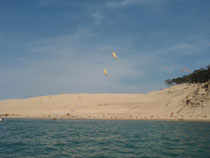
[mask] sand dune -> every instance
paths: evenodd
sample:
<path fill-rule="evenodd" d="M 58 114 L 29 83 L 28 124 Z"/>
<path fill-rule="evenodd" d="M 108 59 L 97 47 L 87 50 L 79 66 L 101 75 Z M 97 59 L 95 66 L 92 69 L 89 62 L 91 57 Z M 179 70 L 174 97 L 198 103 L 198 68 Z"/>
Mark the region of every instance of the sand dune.
<path fill-rule="evenodd" d="M 183 84 L 170 87 L 159 91 L 151 92 L 147 94 L 82 94 L 66 94 L 45 96 L 16 100 L 4 100 L 0 101 L 0 117 L 31 118 L 75 118 L 98 119 L 168 119 L 175 120 L 173 119 L 184 120 L 210 120 L 210 101 L 209 82 L 204 84 Z"/>

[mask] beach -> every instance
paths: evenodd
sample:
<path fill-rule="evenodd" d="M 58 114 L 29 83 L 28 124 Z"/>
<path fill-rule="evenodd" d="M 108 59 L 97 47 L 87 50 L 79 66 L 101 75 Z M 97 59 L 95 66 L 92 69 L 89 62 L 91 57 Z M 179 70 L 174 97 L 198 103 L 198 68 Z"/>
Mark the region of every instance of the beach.
<path fill-rule="evenodd" d="M 66 94 L 43 96 L 25 99 L 13 99 L 0 101 L 0 117 L 5 118 L 33 118 L 56 119 L 108 119 L 131 120 L 177 120 L 202 121 L 200 120 L 210 121 L 210 98 L 208 85 L 206 89 L 205 84 L 181 84 L 157 91 L 152 92 L 145 94 L 90 94 L 86 93 L 76 94 Z"/>

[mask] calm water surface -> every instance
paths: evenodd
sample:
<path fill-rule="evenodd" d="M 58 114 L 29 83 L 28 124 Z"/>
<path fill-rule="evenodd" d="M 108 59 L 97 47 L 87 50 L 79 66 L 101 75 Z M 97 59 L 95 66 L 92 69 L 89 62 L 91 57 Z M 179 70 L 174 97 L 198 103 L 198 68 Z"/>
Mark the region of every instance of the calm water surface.
<path fill-rule="evenodd" d="M 135 157 L 195 157 L 210 157 L 210 122 L 180 122 L 158 121 L 141 121 L 107 120 L 49 120 L 27 119 L 7 119 L 7 121 L 0 124 L 0 158 L 21 158 L 25 157 L 30 158 L 34 157 L 43 158 L 47 157 L 52 158 L 66 157 L 71 158 L 87 158 L 106 158 L 116 157 L 120 158 Z"/>

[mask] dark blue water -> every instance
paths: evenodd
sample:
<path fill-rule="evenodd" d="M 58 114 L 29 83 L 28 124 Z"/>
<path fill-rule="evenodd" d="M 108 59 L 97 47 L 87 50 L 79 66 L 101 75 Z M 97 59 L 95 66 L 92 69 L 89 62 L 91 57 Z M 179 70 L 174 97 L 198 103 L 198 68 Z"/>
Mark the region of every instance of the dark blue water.
<path fill-rule="evenodd" d="M 194 157 L 210 157 L 210 122 L 180 122 L 158 121 L 130 121 L 108 120 L 50 120 L 16 119 L 8 119 L 6 122 L 0 123 L 0 158 L 21 158 L 25 157 L 29 158 L 36 157 L 42 158 L 47 157 L 52 158 L 67 157 L 74 158 L 79 157 L 83 158 L 87 157 L 92 158 L 106 158 L 116 157 L 120 158 L 135 157 Z"/>

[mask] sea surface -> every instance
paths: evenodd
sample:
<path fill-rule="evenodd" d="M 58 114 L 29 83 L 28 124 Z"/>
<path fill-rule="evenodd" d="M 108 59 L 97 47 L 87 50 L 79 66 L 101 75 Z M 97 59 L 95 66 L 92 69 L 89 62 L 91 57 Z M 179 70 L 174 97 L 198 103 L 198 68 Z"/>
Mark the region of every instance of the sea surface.
<path fill-rule="evenodd" d="M 210 122 L 196 122 L 162 121 L 147 121 L 103 120 L 66 120 L 28 119 L 7 119 L 6 122 L 0 122 L 0 158 L 25 158 L 58 158 L 62 157 L 67 158 L 111 158 L 115 158 L 155 157 L 153 158 L 162 157 L 181 157 L 179 158 L 187 157 L 191 158 L 210 157 Z"/>

